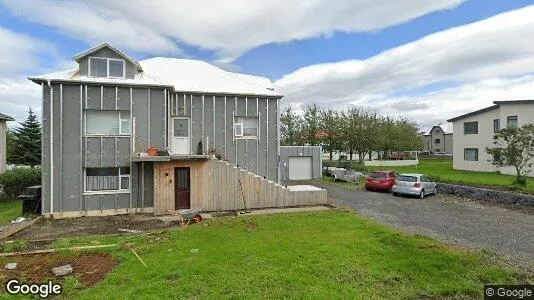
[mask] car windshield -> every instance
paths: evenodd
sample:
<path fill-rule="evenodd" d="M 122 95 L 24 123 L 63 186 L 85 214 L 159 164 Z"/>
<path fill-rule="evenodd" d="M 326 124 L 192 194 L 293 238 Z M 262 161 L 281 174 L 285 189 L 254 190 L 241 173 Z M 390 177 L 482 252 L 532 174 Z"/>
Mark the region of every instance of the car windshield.
<path fill-rule="evenodd" d="M 397 176 L 396 180 L 399 181 L 411 182 L 415 182 L 417 181 L 417 177 L 411 176 L 406 176 L 401 175 Z"/>
<path fill-rule="evenodd" d="M 386 178 L 386 174 L 385 173 L 377 172 L 372 172 L 370 175 L 371 178 Z"/>

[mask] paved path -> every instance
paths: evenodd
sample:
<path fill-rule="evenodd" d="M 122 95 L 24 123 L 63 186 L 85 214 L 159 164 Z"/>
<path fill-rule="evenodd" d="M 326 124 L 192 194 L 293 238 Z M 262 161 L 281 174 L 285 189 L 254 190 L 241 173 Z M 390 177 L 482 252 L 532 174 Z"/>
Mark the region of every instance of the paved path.
<path fill-rule="evenodd" d="M 520 264 L 534 271 L 534 215 L 513 209 L 461 200 L 447 195 L 428 196 L 424 199 L 420 199 L 404 197 L 395 197 L 387 193 L 368 192 L 360 189 L 348 188 L 317 181 L 311 181 L 306 183 L 327 188 L 330 201 L 334 206 L 351 208 L 381 223 L 410 232 L 428 235 L 449 244 L 471 247 L 489 248 L 510 258 L 512 262 Z"/>

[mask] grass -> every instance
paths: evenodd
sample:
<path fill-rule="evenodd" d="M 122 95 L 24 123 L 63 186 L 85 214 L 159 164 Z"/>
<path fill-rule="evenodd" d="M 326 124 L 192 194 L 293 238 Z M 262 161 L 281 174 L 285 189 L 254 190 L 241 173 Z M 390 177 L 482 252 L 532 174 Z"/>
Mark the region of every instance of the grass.
<path fill-rule="evenodd" d="M 107 250 L 119 260 L 118 267 L 96 286 L 81 291 L 74 280 L 69 286 L 69 297 L 82 299 L 169 298 L 358 298 L 364 299 L 442 297 L 482 297 L 483 283 L 518 283 L 519 274 L 514 270 L 496 264 L 487 253 L 481 251 L 473 252 L 449 247 L 423 236 L 403 234 L 355 214 L 337 210 L 319 212 L 219 218 L 177 230 L 170 230 L 160 234 L 133 238 L 117 237 L 80 237 L 59 242 L 55 246 L 95 243 L 133 243 L 133 248 L 149 267 L 145 268 L 126 246 Z M 192 253 L 191 249 L 199 249 L 198 253 Z"/>
<path fill-rule="evenodd" d="M 0 226 L 8 224 L 14 219 L 15 219 L 20 216 L 21 216 L 22 210 L 22 201 L 18 200 L 12 200 L 10 201 L 0 201 Z"/>
<path fill-rule="evenodd" d="M 496 187 L 506 189 L 511 189 L 515 176 L 500 174 L 496 172 L 481 172 L 457 170 L 453 169 L 451 160 L 420 160 L 420 163 L 417 167 L 413 166 L 389 167 L 369 167 L 370 170 L 387 169 L 394 170 L 401 173 L 424 173 L 444 182 L 481 186 Z M 527 181 L 527 186 L 521 188 L 521 191 L 528 193 L 534 193 L 534 178 L 529 178 Z"/>

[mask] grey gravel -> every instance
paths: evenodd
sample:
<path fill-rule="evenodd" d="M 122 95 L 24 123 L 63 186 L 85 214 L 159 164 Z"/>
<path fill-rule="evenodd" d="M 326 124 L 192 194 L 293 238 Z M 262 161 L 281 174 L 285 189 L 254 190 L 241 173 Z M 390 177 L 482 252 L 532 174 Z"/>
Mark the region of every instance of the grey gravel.
<path fill-rule="evenodd" d="M 504 256 L 509 262 L 527 269 L 534 270 L 534 215 L 523 211 L 502 206 L 488 205 L 471 201 L 459 200 L 453 196 L 446 195 L 428 196 L 423 199 L 404 197 L 395 197 L 388 193 L 370 192 L 355 188 L 347 188 L 314 180 L 307 183 L 327 189 L 330 204 L 337 207 L 344 207 L 353 209 L 383 224 L 412 233 L 428 235 L 448 244 L 466 247 L 489 249 Z"/>

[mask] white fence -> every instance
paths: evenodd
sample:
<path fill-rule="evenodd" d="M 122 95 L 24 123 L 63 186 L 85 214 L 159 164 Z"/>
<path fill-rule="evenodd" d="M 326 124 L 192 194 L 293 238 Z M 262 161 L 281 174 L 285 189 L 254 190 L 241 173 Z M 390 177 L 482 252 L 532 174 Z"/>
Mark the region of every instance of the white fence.
<path fill-rule="evenodd" d="M 367 166 L 411 166 L 418 165 L 420 161 L 416 160 L 375 160 L 371 161 L 364 161 L 364 165 Z"/>

